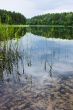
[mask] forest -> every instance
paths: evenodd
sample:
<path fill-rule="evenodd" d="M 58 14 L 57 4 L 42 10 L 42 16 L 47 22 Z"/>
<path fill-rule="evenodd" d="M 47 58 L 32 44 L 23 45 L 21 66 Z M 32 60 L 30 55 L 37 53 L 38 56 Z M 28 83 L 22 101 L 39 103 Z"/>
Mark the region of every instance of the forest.
<path fill-rule="evenodd" d="M 64 26 L 73 26 L 73 12 L 65 13 L 67 12 L 61 13 L 51 13 L 50 15 L 50 13 L 42 15 L 35 16 L 29 19 L 28 19 L 23 15 L 20 13 L 13 12 L 9 11 L 3 10 L 0 9 L 0 24 L 4 24 L 15 25 L 27 25 L 25 24 L 30 25 L 50 25 L 50 26 L 54 25 L 58 25 L 61 26 L 59 25 Z"/>
<path fill-rule="evenodd" d="M 26 18 L 24 17 L 25 16 L 19 13 L 8 11 L 4 10 L 0 10 L 0 24 L 8 24 L 12 25 L 13 24 L 17 25 L 20 24 L 26 24 Z"/>
<path fill-rule="evenodd" d="M 55 13 L 49 14 L 51 13 L 46 14 L 33 17 L 32 18 L 27 20 L 27 24 L 32 25 L 60 25 L 69 26 L 67 25 L 72 26 L 73 26 L 73 12 L 68 12 L 70 13 L 63 12 L 65 13 Z"/>

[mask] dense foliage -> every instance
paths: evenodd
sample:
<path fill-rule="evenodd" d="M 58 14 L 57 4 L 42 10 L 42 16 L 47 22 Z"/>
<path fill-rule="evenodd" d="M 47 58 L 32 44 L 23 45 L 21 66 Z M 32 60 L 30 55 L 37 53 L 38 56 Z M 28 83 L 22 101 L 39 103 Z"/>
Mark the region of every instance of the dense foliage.
<path fill-rule="evenodd" d="M 59 13 L 47 14 L 33 17 L 29 20 L 28 18 L 28 22 L 27 23 L 31 25 L 69 25 L 73 26 L 73 12 L 69 12 L 71 13 Z"/>
<path fill-rule="evenodd" d="M 8 40 L 11 39 L 16 38 L 20 38 L 20 37 L 25 35 L 26 33 L 26 28 L 24 27 L 12 27 L 14 26 L 8 27 L 0 26 L 0 41 Z"/>
<path fill-rule="evenodd" d="M 73 27 L 31 27 L 31 33 L 36 34 L 34 35 L 42 36 L 48 38 L 56 38 L 69 39 L 73 39 Z"/>
<path fill-rule="evenodd" d="M 0 10 L 0 23 L 5 24 L 26 24 L 26 19 L 22 14 L 8 11 L 4 10 Z"/>

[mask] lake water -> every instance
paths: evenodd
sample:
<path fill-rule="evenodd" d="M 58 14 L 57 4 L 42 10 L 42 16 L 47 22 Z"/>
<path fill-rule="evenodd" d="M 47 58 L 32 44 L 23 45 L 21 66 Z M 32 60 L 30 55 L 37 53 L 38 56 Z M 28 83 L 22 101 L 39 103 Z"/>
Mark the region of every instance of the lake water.
<path fill-rule="evenodd" d="M 0 41 L 0 54 L 1 52 L 0 59 L 0 110 L 73 110 L 73 42 L 72 38 L 73 36 L 73 32 L 72 28 L 66 28 L 68 29 L 62 28 L 39 28 L 34 28 L 34 27 L 30 29 L 27 28 L 25 34 L 23 34 L 23 30 L 20 38 L 16 38 L 14 37 L 10 39 Z M 65 39 L 68 38 L 70 39 Z"/>

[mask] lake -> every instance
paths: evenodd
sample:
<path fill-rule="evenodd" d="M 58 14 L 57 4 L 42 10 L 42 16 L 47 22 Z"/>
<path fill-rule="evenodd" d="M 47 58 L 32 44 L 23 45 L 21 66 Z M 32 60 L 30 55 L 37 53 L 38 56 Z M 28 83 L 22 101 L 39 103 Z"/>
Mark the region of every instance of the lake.
<path fill-rule="evenodd" d="M 0 35 L 0 83 L 0 110 L 73 110 L 73 39 L 72 41 L 73 35 L 73 29 L 72 27 L 68 28 L 62 27 L 41 27 L 15 28 L 7 28 L 1 30 Z"/>

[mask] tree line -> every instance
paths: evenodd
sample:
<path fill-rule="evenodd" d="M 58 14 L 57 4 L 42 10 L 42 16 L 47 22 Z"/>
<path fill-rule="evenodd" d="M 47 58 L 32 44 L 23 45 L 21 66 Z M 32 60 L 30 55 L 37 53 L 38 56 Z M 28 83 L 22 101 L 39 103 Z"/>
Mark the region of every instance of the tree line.
<path fill-rule="evenodd" d="M 20 24 L 26 24 L 26 19 L 22 14 L 9 11 L 4 10 L 0 10 L 0 25 L 1 23 L 4 24 L 11 24 L 9 25 L 13 24 L 17 24 L 15 25 Z"/>
<path fill-rule="evenodd" d="M 21 24 L 26 25 L 24 24 L 33 25 L 63 25 L 67 26 L 65 25 L 73 26 L 73 12 L 71 12 L 65 13 L 67 12 L 61 13 L 54 13 L 50 14 L 50 13 L 42 15 L 32 17 L 31 19 L 26 19 L 26 17 L 20 13 L 13 12 L 9 11 L 3 10 L 0 9 L 0 25 L 1 23 L 4 24 L 11 24 L 9 25 L 15 24 L 16 25 Z"/>
<path fill-rule="evenodd" d="M 73 26 L 73 12 L 65 13 L 66 12 L 62 13 L 55 13 L 49 14 L 51 13 L 46 14 L 33 17 L 32 18 L 27 20 L 27 24 L 34 25 L 68 25 Z"/>

